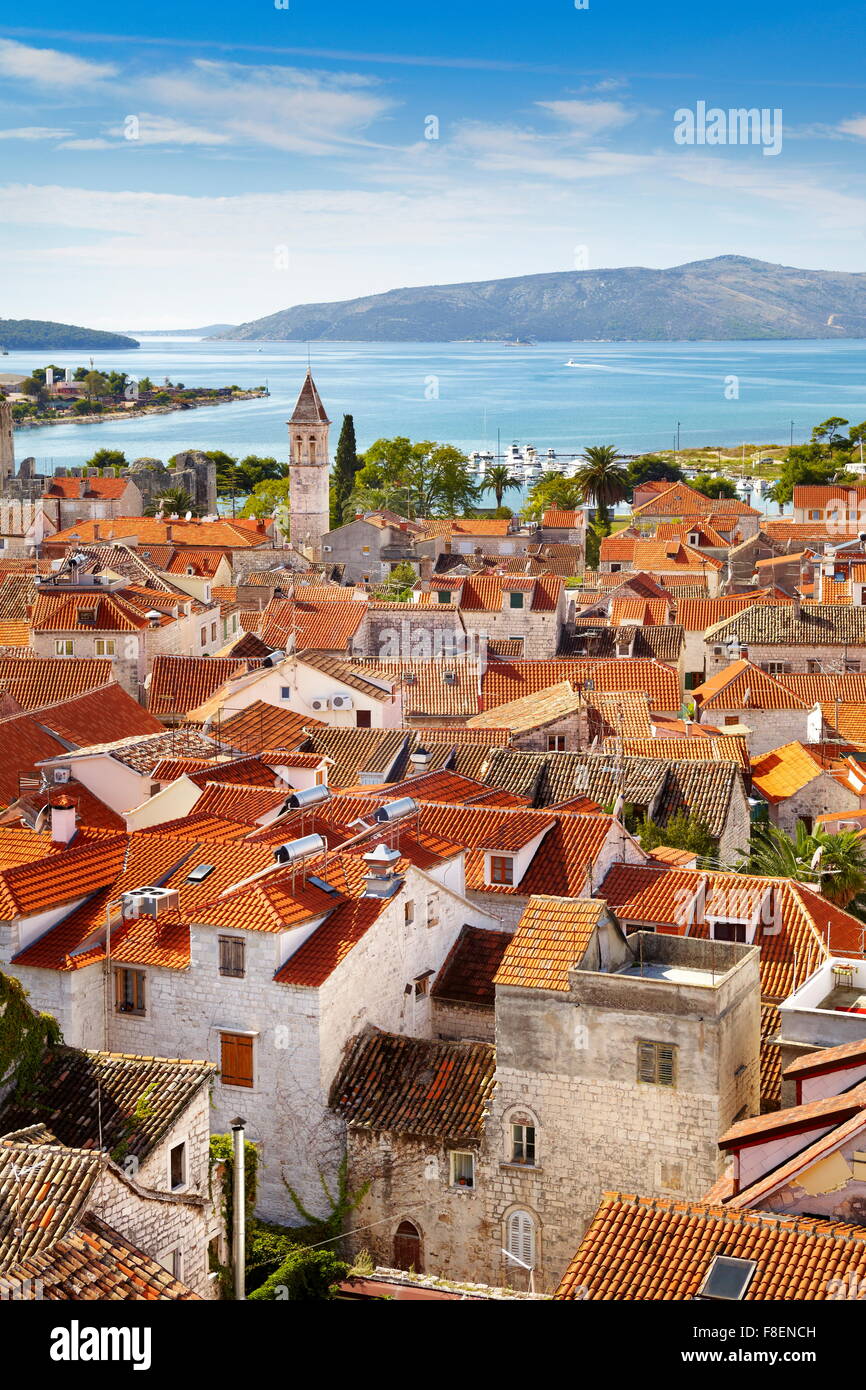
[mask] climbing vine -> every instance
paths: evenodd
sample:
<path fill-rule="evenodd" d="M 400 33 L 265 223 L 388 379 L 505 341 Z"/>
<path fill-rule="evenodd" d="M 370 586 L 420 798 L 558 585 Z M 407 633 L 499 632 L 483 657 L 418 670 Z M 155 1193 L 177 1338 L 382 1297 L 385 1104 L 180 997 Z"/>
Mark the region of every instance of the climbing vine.
<path fill-rule="evenodd" d="M 209 1189 L 212 1201 L 214 1197 L 214 1180 L 217 1169 L 221 1170 L 220 1210 L 223 1218 L 229 1252 L 228 1263 L 224 1265 L 211 1255 L 211 1264 L 214 1271 L 218 1273 L 223 1298 L 233 1298 L 232 1257 L 234 1185 L 234 1161 L 233 1138 L 232 1134 L 214 1134 L 210 1140 L 209 1173 Z M 245 1140 L 245 1203 L 247 1227 L 252 1222 L 256 1200 L 258 1173 L 258 1149 L 251 1141 Z"/>
<path fill-rule="evenodd" d="M 13 977 L 0 973 L 0 1086 L 12 1085 L 18 1094 L 27 1092 L 38 1076 L 46 1048 L 62 1043 L 62 1034 L 59 1024 L 50 1014 L 34 1010 L 22 985 Z"/>

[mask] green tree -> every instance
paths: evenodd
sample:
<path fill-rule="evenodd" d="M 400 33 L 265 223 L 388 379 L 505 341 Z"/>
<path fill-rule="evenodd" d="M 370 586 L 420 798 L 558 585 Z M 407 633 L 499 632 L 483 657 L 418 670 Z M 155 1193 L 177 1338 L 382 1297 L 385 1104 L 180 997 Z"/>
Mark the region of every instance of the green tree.
<path fill-rule="evenodd" d="M 100 412 L 103 408 L 100 402 L 94 402 L 84 399 L 78 399 L 73 403 L 72 410 L 73 414 L 81 416 Z"/>
<path fill-rule="evenodd" d="M 866 895 L 866 847 L 856 831 L 847 831 L 834 834 L 818 829 L 808 833 L 802 822 L 798 822 L 796 835 L 793 840 L 776 826 L 769 825 L 753 829 L 749 850 L 742 853 L 737 869 L 762 876 L 787 878 L 819 887 L 824 896 L 840 906 L 862 911 L 864 905 L 858 901 Z"/>
<path fill-rule="evenodd" d="M 831 449 L 835 446 L 847 447 L 849 440 L 840 433 L 849 423 L 846 419 L 839 417 L 829 417 L 828 419 L 813 427 L 811 437 L 814 442 L 825 443 L 827 447 Z"/>
<path fill-rule="evenodd" d="M 106 375 L 109 393 L 112 397 L 117 398 L 122 397 L 129 380 L 128 374 L 121 371 L 113 370 Z"/>
<path fill-rule="evenodd" d="M 264 481 L 258 484 L 247 499 L 241 512 L 241 516 L 259 518 L 273 516 L 279 509 L 287 509 L 290 504 L 290 484 L 288 478 Z"/>
<path fill-rule="evenodd" d="M 429 441 L 412 442 L 406 437 L 378 440 L 365 452 L 363 466 L 357 473 L 353 490 L 343 512 L 344 516 L 353 516 L 356 511 L 368 511 L 389 507 L 413 516 L 463 516 L 478 503 L 480 491 L 469 474 L 466 456 L 453 446 Z"/>
<path fill-rule="evenodd" d="M 672 483 L 684 480 L 684 474 L 679 467 L 657 455 L 648 454 L 640 456 L 629 463 L 627 471 L 629 483 L 632 490 L 640 484 L 655 481 L 668 481 Z"/>
<path fill-rule="evenodd" d="M 100 372 L 92 370 L 86 373 L 83 379 L 83 384 L 86 390 L 88 399 L 93 400 L 110 394 L 108 379 Z"/>
<path fill-rule="evenodd" d="M 192 498 L 186 490 L 180 487 L 172 487 L 164 489 L 145 510 L 145 515 L 152 516 L 161 511 L 165 516 L 176 515 L 182 517 L 189 511 L 198 516 L 198 510 Z"/>
<path fill-rule="evenodd" d="M 497 508 L 501 508 L 503 504 L 503 497 L 506 492 L 520 489 L 522 485 L 522 480 L 513 474 L 507 464 L 495 464 L 486 470 L 482 487 L 483 492 L 493 491 L 496 501 Z"/>
<path fill-rule="evenodd" d="M 257 1288 L 248 1294 L 248 1301 L 320 1301 L 333 1299 L 337 1296 L 339 1285 L 347 1277 L 350 1266 L 331 1251 L 296 1247 L 288 1255 L 280 1266 Z"/>
<path fill-rule="evenodd" d="M 411 563 L 407 562 L 399 562 L 393 566 L 386 581 L 375 589 L 375 597 L 380 600 L 394 602 L 408 602 L 418 577 Z"/>
<path fill-rule="evenodd" d="M 801 485 L 821 485 L 854 482 L 858 481 L 857 476 L 846 471 L 849 455 L 838 453 L 832 456 L 820 441 L 815 440 L 809 444 L 794 446 L 789 450 L 783 461 L 780 476 L 768 494 L 781 506 L 792 500 L 794 487 Z"/>
<path fill-rule="evenodd" d="M 288 477 L 288 464 L 278 462 L 274 457 L 262 457 L 255 455 L 247 455 L 237 464 L 237 476 L 243 493 L 251 493 L 260 483 Z"/>
<path fill-rule="evenodd" d="M 332 530 L 342 524 L 345 509 L 354 488 L 356 476 L 362 466 L 362 462 L 357 453 L 353 415 L 344 415 L 332 473 L 331 502 L 330 501 Z"/>
<path fill-rule="evenodd" d="M 539 520 L 548 509 L 574 510 L 581 505 L 582 499 L 580 486 L 574 478 L 568 479 L 557 473 L 551 472 L 542 475 L 531 487 L 523 512 L 529 519 Z"/>
<path fill-rule="evenodd" d="M 26 395 L 36 401 L 39 405 L 43 405 L 48 399 L 48 392 L 44 382 L 44 369 L 41 381 L 35 374 L 28 377 L 21 383 L 20 388 L 21 393 Z"/>
<path fill-rule="evenodd" d="M 152 380 L 148 375 L 140 378 L 138 383 L 139 395 L 142 396 L 151 392 L 154 390 L 154 384 Z"/>
<path fill-rule="evenodd" d="M 662 846 L 688 851 L 698 856 L 699 861 L 713 860 L 717 852 L 717 843 L 704 822 L 681 810 L 672 815 L 665 826 L 661 826 L 649 818 L 642 820 L 638 827 L 638 836 L 642 847 L 646 852 Z"/>
<path fill-rule="evenodd" d="M 87 460 L 86 466 L 101 468 L 124 468 L 128 466 L 126 457 L 123 451 L 104 447 L 95 451 L 93 455 Z"/>
<path fill-rule="evenodd" d="M 697 476 L 691 485 L 694 489 L 709 498 L 735 498 L 737 494 L 735 482 L 727 478 L 714 476 L 704 473 Z"/>
<path fill-rule="evenodd" d="M 594 503 L 599 531 L 608 535 L 610 528 L 610 509 L 629 495 L 630 487 L 627 473 L 614 445 L 588 446 L 583 452 L 581 465 L 575 475 L 574 480 L 578 487 L 582 503 Z"/>

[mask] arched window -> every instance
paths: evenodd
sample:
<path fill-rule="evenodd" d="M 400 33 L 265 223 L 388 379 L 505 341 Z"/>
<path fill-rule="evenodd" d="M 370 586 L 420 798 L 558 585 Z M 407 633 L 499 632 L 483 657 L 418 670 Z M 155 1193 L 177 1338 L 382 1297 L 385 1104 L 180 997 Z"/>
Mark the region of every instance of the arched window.
<path fill-rule="evenodd" d="M 506 1247 L 510 1255 L 531 1269 L 535 1264 L 535 1222 L 530 1213 L 523 1210 L 516 1210 L 510 1214 L 507 1220 L 507 1238 Z"/>
<path fill-rule="evenodd" d="M 295 443 L 295 458 L 298 463 L 302 462 L 303 454 L 303 441 L 302 436 L 296 436 Z"/>
<path fill-rule="evenodd" d="M 421 1236 L 416 1226 L 411 1221 L 402 1221 L 399 1226 L 394 1238 L 394 1244 L 393 1263 L 395 1268 L 407 1271 L 413 1270 L 417 1273 L 423 1273 L 423 1267 L 421 1251 Z"/>
<path fill-rule="evenodd" d="M 316 441 L 315 436 L 309 436 L 308 442 L 309 458 L 310 463 L 316 463 Z"/>

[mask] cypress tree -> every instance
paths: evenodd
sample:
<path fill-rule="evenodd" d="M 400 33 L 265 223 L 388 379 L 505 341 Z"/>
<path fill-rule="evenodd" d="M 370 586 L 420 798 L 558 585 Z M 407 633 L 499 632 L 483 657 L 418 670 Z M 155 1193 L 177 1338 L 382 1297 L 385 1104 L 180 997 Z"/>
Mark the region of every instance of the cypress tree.
<path fill-rule="evenodd" d="M 332 481 L 331 500 L 331 528 L 339 527 L 343 522 L 343 509 L 352 492 L 356 475 L 362 465 L 357 454 L 353 416 L 349 414 L 343 416 L 343 422 L 335 457 Z"/>

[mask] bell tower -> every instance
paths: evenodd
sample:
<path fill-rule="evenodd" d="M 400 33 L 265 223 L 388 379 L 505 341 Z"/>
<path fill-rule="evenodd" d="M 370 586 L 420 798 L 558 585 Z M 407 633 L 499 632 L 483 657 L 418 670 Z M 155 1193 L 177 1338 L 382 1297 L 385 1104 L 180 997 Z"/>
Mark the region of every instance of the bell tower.
<path fill-rule="evenodd" d="M 329 421 L 309 368 L 288 424 L 290 472 L 290 538 L 294 547 L 309 558 L 317 560 L 321 558 L 322 535 L 330 529 L 329 486 Z"/>

